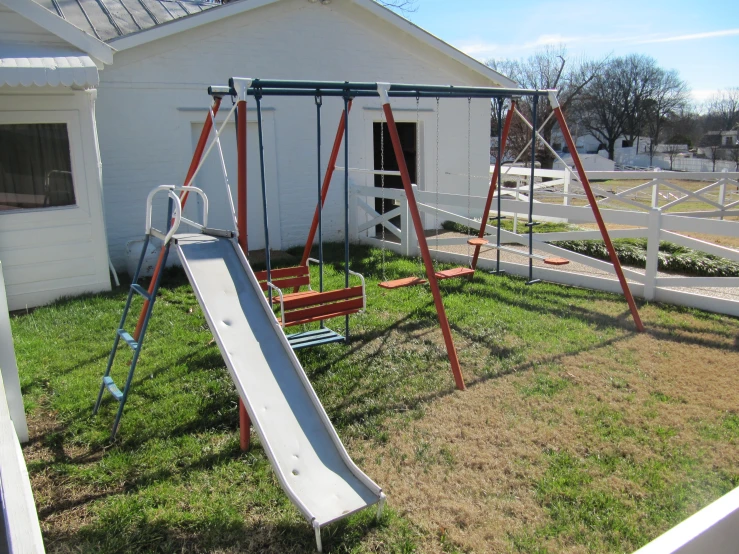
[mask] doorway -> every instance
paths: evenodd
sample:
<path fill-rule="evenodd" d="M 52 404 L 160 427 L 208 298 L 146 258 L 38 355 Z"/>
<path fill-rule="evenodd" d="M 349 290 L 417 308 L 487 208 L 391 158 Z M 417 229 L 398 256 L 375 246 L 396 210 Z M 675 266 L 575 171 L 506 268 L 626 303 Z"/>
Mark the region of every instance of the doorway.
<path fill-rule="evenodd" d="M 384 158 L 384 171 L 399 171 L 399 165 L 392 144 L 387 123 L 381 122 L 373 122 L 374 159 L 374 170 L 383 170 L 383 156 Z M 396 123 L 404 158 L 412 183 L 417 183 L 417 123 Z M 398 204 L 397 200 L 375 198 L 375 212 L 382 214 L 394 209 Z M 403 189 L 401 176 L 384 176 L 384 188 Z M 379 188 L 383 187 L 383 177 L 379 175 L 374 175 L 374 186 Z M 400 216 L 391 219 L 392 224 L 400 229 Z M 375 229 L 376 235 L 382 235 L 382 225 L 377 225 Z"/>

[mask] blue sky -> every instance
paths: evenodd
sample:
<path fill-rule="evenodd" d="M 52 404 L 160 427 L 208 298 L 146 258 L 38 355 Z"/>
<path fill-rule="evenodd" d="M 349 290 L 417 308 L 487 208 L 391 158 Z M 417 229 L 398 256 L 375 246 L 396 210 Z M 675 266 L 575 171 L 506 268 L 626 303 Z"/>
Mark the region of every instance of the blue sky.
<path fill-rule="evenodd" d="M 607 0 L 530 0 L 513 2 L 500 0 L 417 0 L 417 11 L 404 15 L 414 23 L 470 55 L 483 61 L 492 58 L 524 58 L 546 45 L 566 45 L 571 55 L 596 58 L 611 55 L 617 56 L 636 53 L 652 56 L 665 69 L 676 69 L 692 89 L 694 99 L 702 101 L 718 89 L 739 85 L 739 0 Z"/>

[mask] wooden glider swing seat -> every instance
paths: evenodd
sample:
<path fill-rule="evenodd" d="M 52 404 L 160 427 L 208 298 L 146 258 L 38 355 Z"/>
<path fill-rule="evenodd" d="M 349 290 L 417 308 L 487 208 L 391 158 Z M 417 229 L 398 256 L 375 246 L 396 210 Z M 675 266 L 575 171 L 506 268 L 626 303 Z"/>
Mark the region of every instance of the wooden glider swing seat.
<path fill-rule="evenodd" d="M 351 106 L 350 98 L 345 98 L 344 107 L 329 163 L 329 168 L 322 184 L 321 177 L 321 110 L 323 103 L 321 94 L 316 94 L 317 175 L 317 202 L 311 227 L 306 242 L 303 256 L 299 265 L 285 268 L 271 269 L 268 220 L 267 213 L 264 159 L 260 156 L 260 162 L 265 240 L 265 258 L 267 269 L 254 273 L 260 286 L 270 300 L 279 310 L 276 316 L 282 328 L 321 322 L 320 329 L 285 335 L 294 350 L 336 342 L 344 342 L 349 334 L 349 316 L 365 309 L 366 305 L 365 281 L 362 275 L 349 269 L 348 218 L 348 178 L 345 179 L 345 258 L 344 262 L 345 286 L 339 289 L 326 291 L 323 287 L 323 262 L 322 211 L 342 141 L 348 134 L 346 118 Z M 324 321 L 345 316 L 345 331 L 343 335 L 325 326 Z M 311 284 L 310 267 L 311 262 L 319 266 L 319 281 L 318 290 L 314 290 Z M 317 231 L 319 259 L 309 257 Z M 257 119 L 261 122 L 261 96 L 255 95 L 257 106 Z M 357 278 L 361 284 L 350 286 L 350 277 Z M 259 129 L 260 151 L 263 144 L 260 124 Z"/>
<path fill-rule="evenodd" d="M 255 274 L 263 291 L 267 292 L 270 288 L 278 294 L 272 297 L 272 303 L 280 305 L 280 314 L 278 320 L 283 328 L 298 325 L 322 321 L 338 317 L 357 313 L 365 308 L 366 302 L 364 279 L 360 274 L 350 271 L 349 273 L 361 279 L 362 285 L 329 291 L 316 291 L 311 288 L 309 266 L 305 265 L 271 270 L 271 286 L 265 269 Z M 293 288 L 301 288 L 307 286 L 307 290 L 289 293 L 284 293 L 282 289 Z M 319 263 L 319 261 L 311 258 L 309 262 Z"/>

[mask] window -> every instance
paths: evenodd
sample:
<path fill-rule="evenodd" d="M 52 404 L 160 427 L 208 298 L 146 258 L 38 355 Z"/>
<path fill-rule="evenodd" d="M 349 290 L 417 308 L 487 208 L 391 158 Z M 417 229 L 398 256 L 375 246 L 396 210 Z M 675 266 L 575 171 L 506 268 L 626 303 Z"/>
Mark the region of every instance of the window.
<path fill-rule="evenodd" d="M 732 145 L 732 141 L 730 136 L 726 136 L 728 137 L 725 137 L 725 143 L 723 143 L 727 146 L 731 146 Z"/>
<path fill-rule="evenodd" d="M 71 165 L 69 139 L 66 123 L 44 123 L 40 124 L 0 124 L 0 211 L 6 210 L 29 209 L 75 205 L 75 199 Z"/>

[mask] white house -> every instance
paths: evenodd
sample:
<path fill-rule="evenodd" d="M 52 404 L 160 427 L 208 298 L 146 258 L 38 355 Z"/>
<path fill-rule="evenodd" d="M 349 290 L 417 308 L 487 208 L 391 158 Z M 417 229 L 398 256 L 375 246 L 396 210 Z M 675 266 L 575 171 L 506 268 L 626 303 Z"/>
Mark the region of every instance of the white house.
<path fill-rule="evenodd" d="M 62 296 L 110 289 L 107 248 L 102 209 L 100 163 L 95 120 L 96 89 L 99 79 L 99 68 L 112 61 L 113 49 L 35 3 L 22 0 L 1 0 L 0 5 L 0 258 L 4 271 L 8 304 L 11 310 L 42 304 Z"/>
<path fill-rule="evenodd" d="M 110 255 L 116 267 L 124 268 L 126 242 L 143 237 L 145 196 L 156 185 L 182 183 L 210 101 L 206 93 L 207 85 L 226 84 L 230 76 L 271 78 L 405 82 L 515 87 L 514 83 L 370 0 L 334 0 L 326 3 L 307 0 L 243 0 L 208 9 L 204 4 L 152 0 L 78 3 L 57 1 L 65 17 L 90 34 L 99 36 L 116 50 L 114 63 L 100 72 L 97 118 L 103 172 L 106 223 Z M 315 106 L 313 98 L 265 98 L 263 102 L 271 246 L 279 249 L 303 243 L 307 234 L 316 198 Z M 488 165 L 489 101 L 473 100 L 470 105 L 465 99 L 439 101 L 439 188 L 443 191 L 467 191 L 467 174 L 486 175 Z M 417 112 L 415 99 L 393 100 L 397 120 L 407 124 L 404 135 L 413 151 L 416 124 L 420 130 L 420 168 L 416 179 L 423 190 L 436 187 L 436 99 L 421 99 Z M 375 160 L 374 143 L 381 118 L 378 99 L 357 99 L 350 115 L 350 166 L 370 168 Z M 249 235 L 251 248 L 263 248 L 262 216 L 256 150 L 256 115 L 251 101 L 248 118 L 249 168 Z M 231 227 L 220 164 L 211 158 L 195 182 L 209 193 L 212 226 Z M 335 179 L 324 216 L 326 236 L 337 239 L 343 231 L 341 179 Z M 343 104 L 340 99 L 326 98 L 323 109 L 323 161 L 327 158 Z M 232 186 L 236 184 L 234 129 L 225 131 L 224 146 Z M 484 193 L 488 179 L 472 179 L 473 192 Z M 354 173 L 353 182 L 372 185 L 372 178 Z M 188 15 L 171 11 L 183 5 L 195 13 Z M 468 125 L 472 143 L 468 168 L 467 145 Z M 81 15 L 79 6 L 98 6 Z M 52 10 L 52 0 L 36 0 Z M 226 100 L 221 119 L 231 106 Z M 158 17 L 156 23 L 142 7 Z M 111 17 L 99 10 L 106 5 Z"/>

